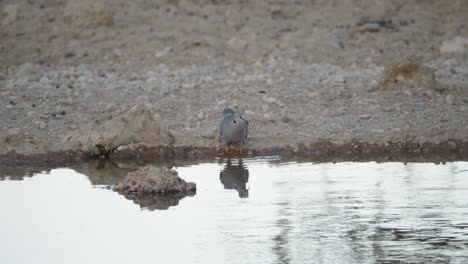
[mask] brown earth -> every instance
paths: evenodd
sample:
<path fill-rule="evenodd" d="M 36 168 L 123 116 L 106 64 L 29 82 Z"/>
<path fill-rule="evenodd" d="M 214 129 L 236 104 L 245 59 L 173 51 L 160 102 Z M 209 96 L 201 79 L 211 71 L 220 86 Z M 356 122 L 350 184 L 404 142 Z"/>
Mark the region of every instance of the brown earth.
<path fill-rule="evenodd" d="M 250 124 L 249 137 L 242 155 L 281 155 L 302 157 L 343 156 L 347 157 L 372 156 L 449 154 L 458 158 L 467 157 L 468 127 L 468 27 L 466 20 L 468 1 L 376 1 L 366 0 L 344 1 L 200 1 L 46 0 L 0 0 L 0 162 L 5 163 L 59 163 L 84 160 L 92 156 L 109 156 L 123 159 L 141 157 L 161 158 L 217 156 L 232 152 L 218 146 L 217 127 L 224 106 L 247 112 Z"/>

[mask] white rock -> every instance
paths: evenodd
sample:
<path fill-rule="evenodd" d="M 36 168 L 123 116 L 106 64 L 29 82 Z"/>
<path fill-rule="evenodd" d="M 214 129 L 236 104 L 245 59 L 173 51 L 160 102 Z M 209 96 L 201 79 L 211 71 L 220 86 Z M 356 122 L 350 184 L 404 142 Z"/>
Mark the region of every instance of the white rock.
<path fill-rule="evenodd" d="M 115 115 L 110 119 L 102 123 L 97 125 L 93 121 L 86 125 L 82 129 L 70 132 L 63 137 L 64 141 L 75 141 L 80 142 L 85 150 L 91 150 L 97 146 L 101 152 L 107 153 L 121 145 L 127 145 L 131 143 L 145 143 L 152 146 L 163 145 L 174 143 L 171 133 L 167 130 L 157 121 L 152 118 L 150 110 L 143 105 L 136 105 L 128 111 Z"/>
<path fill-rule="evenodd" d="M 443 42 L 440 48 L 440 52 L 443 53 L 448 53 L 463 52 L 465 48 L 465 45 L 468 45 L 468 38 L 460 37 L 462 36 L 458 36 L 451 40 L 447 40 Z"/>
<path fill-rule="evenodd" d="M 454 96 L 450 94 L 446 96 L 445 100 L 446 104 L 451 105 L 455 104 L 454 103 Z"/>
<path fill-rule="evenodd" d="M 333 80 L 334 82 L 343 83 L 345 79 L 343 75 L 340 74 L 336 74 L 333 78 Z"/>
<path fill-rule="evenodd" d="M 384 133 L 385 132 L 384 129 L 371 129 L 371 132 L 374 133 Z"/>
<path fill-rule="evenodd" d="M 39 121 L 36 123 L 37 127 L 41 130 L 44 130 L 47 126 L 45 122 L 43 121 Z"/>
<path fill-rule="evenodd" d="M 197 119 L 200 121 L 202 121 L 205 117 L 205 116 L 203 112 L 199 112 L 197 115 Z"/>
<path fill-rule="evenodd" d="M 227 41 L 227 46 L 231 49 L 238 52 L 242 51 L 247 47 L 248 43 L 246 40 L 233 37 Z"/>
<path fill-rule="evenodd" d="M 255 114 L 254 112 L 250 110 L 247 110 L 244 112 L 247 116 L 247 118 L 252 118 L 256 115 Z"/>

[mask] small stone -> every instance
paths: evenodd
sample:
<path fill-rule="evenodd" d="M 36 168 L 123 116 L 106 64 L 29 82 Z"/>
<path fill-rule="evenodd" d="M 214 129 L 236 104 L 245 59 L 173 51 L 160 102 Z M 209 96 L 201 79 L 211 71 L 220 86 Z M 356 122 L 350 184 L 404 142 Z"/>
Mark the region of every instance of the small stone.
<path fill-rule="evenodd" d="M 202 112 L 199 112 L 197 115 L 197 119 L 200 121 L 204 120 L 205 116 L 206 115 Z"/>
<path fill-rule="evenodd" d="M 43 83 L 47 83 L 50 82 L 50 78 L 45 74 L 43 74 L 39 81 L 39 82 Z"/>
<path fill-rule="evenodd" d="M 371 131 L 372 133 L 376 133 L 380 134 L 385 132 L 384 129 L 372 129 Z"/>
<path fill-rule="evenodd" d="M 273 103 L 277 101 L 278 100 L 274 97 L 269 97 L 265 100 L 269 103 Z"/>
<path fill-rule="evenodd" d="M 265 115 L 264 113 L 264 117 L 266 120 L 270 120 L 272 117 L 272 115 L 270 113 L 266 113 Z"/>
<path fill-rule="evenodd" d="M 446 96 L 445 100 L 446 104 L 451 105 L 455 104 L 454 103 L 454 96 L 450 94 Z"/>
<path fill-rule="evenodd" d="M 7 109 L 12 109 L 13 107 L 13 105 L 9 104 L 4 107 Z"/>
<path fill-rule="evenodd" d="M 34 123 L 38 129 L 42 130 L 46 128 L 47 126 L 45 122 L 43 121 L 35 121 Z"/>
<path fill-rule="evenodd" d="M 255 114 L 254 112 L 250 110 L 247 110 L 244 112 L 247 116 L 247 118 L 252 118 L 256 115 Z"/>
<path fill-rule="evenodd" d="M 404 89 L 403 92 L 404 95 L 411 96 L 412 94 L 412 92 L 408 89 Z"/>
<path fill-rule="evenodd" d="M 365 114 L 361 116 L 360 119 L 364 120 L 368 120 L 372 118 L 373 117 L 369 114 Z"/>
<path fill-rule="evenodd" d="M 282 121 L 285 123 L 288 123 L 293 120 L 287 117 L 282 117 Z"/>
<path fill-rule="evenodd" d="M 440 118 L 440 122 L 444 123 L 449 121 L 449 118 L 447 116 L 443 116 L 441 117 Z"/>
<path fill-rule="evenodd" d="M 216 133 L 212 131 L 207 131 L 209 132 L 205 132 L 201 134 L 202 137 L 208 139 L 215 139 L 216 135 Z"/>
<path fill-rule="evenodd" d="M 418 113 L 420 112 L 424 112 L 426 109 L 424 106 L 420 105 L 416 105 L 414 109 L 414 111 Z"/>
<path fill-rule="evenodd" d="M 314 91 L 308 94 L 309 99 L 310 98 L 315 98 L 319 96 L 319 92 L 315 91 Z"/>
<path fill-rule="evenodd" d="M 234 51 L 239 52 L 243 51 L 248 45 L 248 42 L 245 40 L 233 37 L 227 41 L 227 46 Z"/>
<path fill-rule="evenodd" d="M 345 79 L 343 75 L 339 74 L 338 74 L 334 76 L 333 79 L 334 82 L 343 83 L 345 82 Z"/>

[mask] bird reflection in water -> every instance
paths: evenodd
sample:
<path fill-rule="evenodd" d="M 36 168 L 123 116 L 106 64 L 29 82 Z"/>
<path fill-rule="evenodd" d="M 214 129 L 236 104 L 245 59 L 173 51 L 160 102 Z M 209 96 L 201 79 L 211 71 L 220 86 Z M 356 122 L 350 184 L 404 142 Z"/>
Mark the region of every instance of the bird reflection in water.
<path fill-rule="evenodd" d="M 226 165 L 220 173 L 220 180 L 223 185 L 225 189 L 233 189 L 237 190 L 240 198 L 247 198 L 249 195 L 249 189 L 247 188 L 247 184 L 249 177 L 249 172 L 247 168 L 242 164 L 242 159 L 239 159 L 237 165 L 233 165 L 230 158 L 228 158 Z"/>

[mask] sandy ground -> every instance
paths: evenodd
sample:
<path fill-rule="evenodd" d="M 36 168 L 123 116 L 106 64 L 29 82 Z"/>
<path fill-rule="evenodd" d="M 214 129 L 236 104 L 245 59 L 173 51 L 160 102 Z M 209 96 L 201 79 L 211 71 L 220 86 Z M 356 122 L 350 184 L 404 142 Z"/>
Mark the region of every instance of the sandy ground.
<path fill-rule="evenodd" d="M 61 151 L 81 151 L 86 154 L 108 154 L 129 145 L 215 148 L 218 144 L 217 129 L 223 107 L 229 107 L 246 112 L 250 123 L 250 134 L 245 148 L 250 155 L 267 148 L 297 148 L 324 141 L 340 146 L 356 140 L 385 146 L 398 142 L 434 143 L 455 141 L 453 149 L 462 155 L 468 155 L 468 26 L 467 21 L 468 1 L 376 1 L 366 0 L 344 1 L 193 1 L 107 0 L 93 1 L 39 0 L 0 0 L 0 156 L 5 160 L 17 154 L 28 156 Z M 152 123 L 139 128 L 156 127 L 162 131 L 152 139 L 137 128 L 124 140 L 112 138 L 112 143 L 95 143 L 113 132 L 114 125 L 105 123 L 135 108 L 144 109 L 144 122 Z"/>

